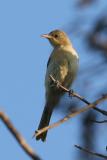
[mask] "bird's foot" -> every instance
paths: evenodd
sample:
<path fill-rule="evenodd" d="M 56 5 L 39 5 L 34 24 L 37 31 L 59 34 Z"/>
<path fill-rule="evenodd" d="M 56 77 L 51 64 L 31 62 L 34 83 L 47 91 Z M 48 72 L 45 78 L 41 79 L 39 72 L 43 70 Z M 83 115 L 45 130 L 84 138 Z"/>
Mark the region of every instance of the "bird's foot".
<path fill-rule="evenodd" d="M 52 75 L 50 75 L 50 77 L 52 81 L 50 83 L 50 87 L 55 87 L 60 88 L 61 84 L 58 80 L 54 79 Z"/>
<path fill-rule="evenodd" d="M 61 83 L 57 80 L 56 80 L 55 84 L 56 82 L 56 87 L 59 88 L 60 88 Z"/>
<path fill-rule="evenodd" d="M 70 89 L 68 93 L 71 98 L 73 97 L 73 93 L 74 93 L 73 89 Z"/>
<path fill-rule="evenodd" d="M 54 81 L 56 82 L 51 82 L 50 85 L 51 88 L 55 87 L 60 88 L 61 83 L 57 80 Z"/>

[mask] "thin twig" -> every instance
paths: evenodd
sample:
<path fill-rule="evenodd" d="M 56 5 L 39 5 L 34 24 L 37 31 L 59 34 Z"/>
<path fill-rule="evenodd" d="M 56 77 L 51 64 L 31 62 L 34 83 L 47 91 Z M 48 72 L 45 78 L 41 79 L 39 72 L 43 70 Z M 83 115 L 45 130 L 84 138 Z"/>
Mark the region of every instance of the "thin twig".
<path fill-rule="evenodd" d="M 91 103 L 87 101 L 84 97 L 81 96 L 77 93 L 68 89 L 65 87 L 60 84 L 62 83 L 59 83 L 58 82 L 51 74 L 50 77 L 50 78 L 54 84 L 56 84 L 57 87 L 57 82 L 58 84 L 58 86 L 59 88 L 63 90 L 63 91 L 68 93 L 70 96 L 75 97 L 79 99 L 85 103 L 87 104 L 91 104 Z M 100 109 L 94 106 L 93 109 L 101 113 L 102 113 L 102 114 L 107 116 L 107 111 Z"/>
<path fill-rule="evenodd" d="M 104 159 L 107 159 L 107 156 L 102 154 L 91 151 L 78 145 L 75 145 L 75 147 L 81 150 L 93 155 Z"/>
<path fill-rule="evenodd" d="M 3 122 L 14 137 L 17 141 L 18 143 L 22 148 L 29 156 L 30 157 L 34 160 L 40 160 L 39 156 L 33 151 L 31 147 L 27 144 L 25 140 L 19 132 L 18 132 L 9 119 L 3 112 L 0 112 L 0 118 Z"/>
<path fill-rule="evenodd" d="M 91 122 L 96 123 L 101 123 L 99 124 L 106 123 L 107 123 L 107 120 L 97 121 L 99 120 L 91 120 Z"/>
<path fill-rule="evenodd" d="M 36 137 L 43 133 L 44 132 L 48 130 L 58 126 L 71 118 L 74 117 L 79 114 L 86 111 L 91 108 L 92 108 L 97 105 L 103 101 L 107 99 L 107 94 L 105 95 L 104 95 L 100 98 L 91 104 L 90 104 L 85 107 L 84 107 L 73 113 L 71 113 L 66 116 L 62 119 L 58 121 L 57 122 L 45 127 L 41 129 L 36 131 L 35 135 Z"/>

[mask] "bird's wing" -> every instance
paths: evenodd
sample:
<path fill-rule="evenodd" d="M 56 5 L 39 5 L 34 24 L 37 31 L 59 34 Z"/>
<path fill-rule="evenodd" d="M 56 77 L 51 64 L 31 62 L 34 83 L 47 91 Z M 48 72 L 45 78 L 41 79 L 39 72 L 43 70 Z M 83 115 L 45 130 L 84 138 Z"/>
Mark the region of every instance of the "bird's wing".
<path fill-rule="evenodd" d="M 72 57 L 68 57 L 68 73 L 65 78 L 64 82 L 61 84 L 68 88 L 71 86 L 77 74 L 79 62 L 78 59 L 78 57 L 72 56 L 74 57 L 70 56 Z"/>
<path fill-rule="evenodd" d="M 47 69 L 45 81 L 45 85 L 48 86 L 50 86 L 48 85 L 52 82 L 51 81 L 49 77 L 49 75 L 52 75 L 55 79 L 61 83 L 63 83 L 65 79 L 65 77 L 66 77 L 68 73 L 68 68 L 69 70 L 68 65 L 68 60 L 63 54 L 63 57 L 55 58 L 54 59 L 51 55 L 50 57 L 47 64 Z"/>
<path fill-rule="evenodd" d="M 70 87 L 70 86 L 74 80 L 78 69 L 78 58 L 76 56 L 72 56 L 69 52 L 68 54 L 66 53 L 67 54 L 62 53 L 64 54 L 59 54 L 59 57 L 53 57 L 53 55 L 51 55 L 48 61 L 47 70 L 45 82 L 46 86 L 48 86 L 51 82 L 50 77 L 49 79 L 49 75 L 51 75 L 63 85 L 68 88 Z"/>
<path fill-rule="evenodd" d="M 48 68 L 51 58 L 51 56 L 50 56 L 47 63 L 47 68 Z"/>

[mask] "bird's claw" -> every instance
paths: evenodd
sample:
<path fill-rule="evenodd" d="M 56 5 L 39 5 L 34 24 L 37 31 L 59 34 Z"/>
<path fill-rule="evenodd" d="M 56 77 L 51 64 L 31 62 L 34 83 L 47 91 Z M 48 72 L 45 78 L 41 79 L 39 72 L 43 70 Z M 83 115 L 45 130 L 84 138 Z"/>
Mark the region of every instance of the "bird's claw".
<path fill-rule="evenodd" d="M 50 86 L 51 87 L 55 87 L 60 88 L 60 84 L 61 84 L 57 79 L 56 81 L 51 83 Z"/>
<path fill-rule="evenodd" d="M 57 79 L 56 81 L 56 87 L 59 88 L 60 88 L 60 83 Z"/>
<path fill-rule="evenodd" d="M 74 92 L 73 89 L 70 89 L 68 93 L 70 97 L 72 97 Z"/>

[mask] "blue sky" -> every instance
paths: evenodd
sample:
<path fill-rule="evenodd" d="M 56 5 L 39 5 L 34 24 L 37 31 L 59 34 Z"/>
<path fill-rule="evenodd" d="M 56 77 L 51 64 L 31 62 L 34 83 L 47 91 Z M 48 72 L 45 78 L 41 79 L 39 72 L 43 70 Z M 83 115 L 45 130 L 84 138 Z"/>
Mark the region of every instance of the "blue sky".
<path fill-rule="evenodd" d="M 67 127 L 70 128 L 68 124 L 65 130 L 64 125 L 59 128 L 55 129 L 49 133 L 48 139 L 46 143 L 38 142 L 31 138 L 34 132 L 37 127 L 42 113 L 44 102 L 44 77 L 46 68 L 46 64 L 50 53 L 51 52 L 51 48 L 48 42 L 40 37 L 41 34 L 49 32 L 54 29 L 59 28 L 63 28 L 64 25 L 69 22 L 71 12 L 70 7 L 70 0 L 66 1 L 57 0 L 51 1 L 48 0 L 44 1 L 27 0 L 9 1 L 5 0 L 0 2 L 0 76 L 0 110 L 4 111 L 10 118 L 13 123 L 16 127 L 26 139 L 28 143 L 32 146 L 43 159 L 56 159 L 58 156 L 60 160 L 65 158 L 70 159 L 71 149 L 71 143 L 67 143 L 69 139 L 67 135 Z M 0 140 L 1 146 L 0 157 L 3 159 L 17 159 L 15 160 L 24 159 L 30 159 L 22 150 L 18 145 L 15 140 L 8 131 L 4 125 L 0 121 Z M 61 130 L 66 133 L 61 134 Z M 58 116 L 55 117 L 58 119 Z M 62 152 L 64 149 L 64 153 Z"/>
<path fill-rule="evenodd" d="M 44 97 L 44 77 L 46 68 L 46 64 L 49 56 L 52 49 L 50 45 L 47 40 L 41 38 L 40 35 L 44 33 L 47 33 L 56 28 L 62 29 L 70 22 L 71 16 L 71 13 L 73 18 L 73 1 L 71 6 L 71 0 L 64 1 L 60 0 L 59 1 L 55 0 L 53 1 L 47 0 L 43 1 L 41 0 L 37 1 L 33 0 L 20 0 L 16 1 L 12 0 L 4 0 L 0 2 L 0 110 L 4 111 L 10 118 L 13 123 L 20 132 L 25 138 L 32 147 L 44 160 L 49 159 L 53 160 L 56 159 L 60 159 L 64 160 L 67 159 L 71 159 L 71 156 L 76 149 L 72 146 L 78 142 L 79 136 L 77 132 L 77 125 L 72 124 L 78 120 L 75 118 L 71 121 L 60 126 L 50 131 L 46 143 L 39 142 L 32 138 L 34 131 L 37 127 L 42 113 L 45 100 Z M 14 160 L 24 159 L 29 160 L 29 158 L 22 150 L 0 120 L 0 149 L 0 155 L 1 159 L 16 159 Z M 74 45 L 77 49 L 80 54 L 82 50 L 79 43 L 74 41 Z M 53 114 L 52 121 L 53 122 L 59 119 L 63 115 Z M 76 136 L 74 137 L 71 140 L 71 133 Z"/>

